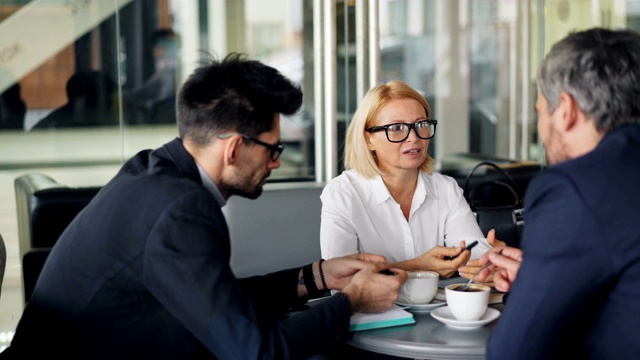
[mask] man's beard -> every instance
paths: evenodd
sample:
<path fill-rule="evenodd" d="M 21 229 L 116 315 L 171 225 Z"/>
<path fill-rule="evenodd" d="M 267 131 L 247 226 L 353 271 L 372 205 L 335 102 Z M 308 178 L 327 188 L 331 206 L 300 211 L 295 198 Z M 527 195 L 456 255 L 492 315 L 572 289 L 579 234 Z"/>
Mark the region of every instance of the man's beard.
<path fill-rule="evenodd" d="M 247 198 L 252 200 L 258 198 L 262 194 L 263 190 L 263 184 L 269 176 L 271 172 L 268 172 L 261 180 L 257 185 L 250 184 L 240 181 L 236 181 L 231 184 L 220 186 L 223 188 L 231 195 L 235 195 Z"/>
<path fill-rule="evenodd" d="M 263 186 L 257 186 L 252 189 L 252 191 L 249 191 L 245 189 L 234 189 L 231 193 L 232 195 L 236 195 L 247 198 L 252 200 L 256 199 L 262 194 L 263 190 Z"/>

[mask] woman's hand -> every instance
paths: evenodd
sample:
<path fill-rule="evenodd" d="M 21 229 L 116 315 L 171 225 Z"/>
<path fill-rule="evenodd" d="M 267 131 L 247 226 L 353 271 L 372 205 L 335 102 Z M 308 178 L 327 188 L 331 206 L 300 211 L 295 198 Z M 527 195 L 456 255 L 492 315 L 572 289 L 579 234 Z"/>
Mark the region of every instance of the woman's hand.
<path fill-rule="evenodd" d="M 464 278 L 471 279 L 476 272 L 480 270 L 480 269 L 484 263 L 482 259 L 470 260 L 465 266 L 458 269 L 460 276 Z M 491 229 L 487 234 L 487 242 L 494 248 L 502 248 L 506 246 L 506 243 L 496 238 L 494 229 Z M 478 276 L 476 279 L 483 282 L 489 283 L 493 282 L 493 276 L 491 272 L 489 275 L 481 281 Z"/>
<path fill-rule="evenodd" d="M 409 271 L 410 270 L 423 270 L 434 271 L 443 277 L 450 277 L 456 274 L 459 268 L 469 260 L 470 256 L 470 251 L 463 251 L 466 245 L 463 240 L 460 247 L 450 247 L 437 246 L 417 257 L 413 259 L 394 263 L 393 266 L 399 268 Z M 451 260 L 445 260 L 446 256 L 455 258 Z"/>
<path fill-rule="evenodd" d="M 487 238 L 486 238 L 489 244 L 490 245 L 495 248 L 496 247 L 506 247 L 507 245 L 506 243 L 496 238 L 495 231 L 496 230 L 492 229 L 487 233 Z"/>

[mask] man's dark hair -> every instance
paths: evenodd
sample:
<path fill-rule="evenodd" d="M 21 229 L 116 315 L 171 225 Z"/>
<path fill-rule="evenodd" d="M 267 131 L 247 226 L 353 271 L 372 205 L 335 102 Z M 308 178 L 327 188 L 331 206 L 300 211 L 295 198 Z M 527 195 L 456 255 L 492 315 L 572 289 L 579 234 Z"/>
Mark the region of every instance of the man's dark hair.
<path fill-rule="evenodd" d="M 73 104 L 77 102 L 82 101 L 85 107 L 92 109 L 111 109 L 112 106 L 111 101 L 116 89 L 116 84 L 105 73 L 97 71 L 81 71 L 72 75 L 66 85 L 66 90 L 69 103 Z"/>
<path fill-rule="evenodd" d="M 302 93 L 299 87 L 286 78 L 275 69 L 257 61 L 245 59 L 243 54 L 231 53 L 220 62 L 212 58 L 211 63 L 196 69 L 180 90 L 178 101 L 178 119 L 180 138 L 189 138 L 200 145 L 205 145 L 218 133 L 231 131 L 256 136 L 273 128 L 273 118 L 276 113 L 291 115 L 297 112 L 302 103 Z"/>
<path fill-rule="evenodd" d="M 158 45 L 163 42 L 170 41 L 176 41 L 178 36 L 177 35 L 172 29 L 167 28 L 163 28 L 155 31 L 151 34 L 152 38 L 152 42 L 154 46 Z"/>

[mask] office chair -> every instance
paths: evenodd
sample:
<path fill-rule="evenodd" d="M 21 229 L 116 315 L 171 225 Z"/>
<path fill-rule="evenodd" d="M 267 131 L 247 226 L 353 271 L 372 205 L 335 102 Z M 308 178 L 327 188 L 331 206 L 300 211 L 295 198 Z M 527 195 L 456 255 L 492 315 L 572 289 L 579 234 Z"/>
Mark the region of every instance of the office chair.
<path fill-rule="evenodd" d="M 69 187 L 59 183 L 50 177 L 39 173 L 28 173 L 16 178 L 14 182 L 16 198 L 16 206 L 18 222 L 19 249 L 22 262 L 24 296 L 25 304 L 29 299 L 48 255 L 58 238 L 75 216 L 88 204 L 101 187 Z"/>

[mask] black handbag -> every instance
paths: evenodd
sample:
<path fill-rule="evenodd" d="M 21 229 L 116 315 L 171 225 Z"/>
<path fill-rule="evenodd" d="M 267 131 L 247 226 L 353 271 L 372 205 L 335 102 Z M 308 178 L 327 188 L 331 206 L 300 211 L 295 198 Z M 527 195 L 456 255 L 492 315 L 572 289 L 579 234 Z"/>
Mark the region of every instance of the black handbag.
<path fill-rule="evenodd" d="M 469 172 L 465 180 L 464 195 L 471 209 L 474 213 L 481 229 L 485 237 L 489 230 L 495 229 L 497 239 L 503 241 L 508 245 L 514 247 L 519 247 L 522 230 L 524 226 L 524 203 L 518 185 L 506 171 L 494 163 L 486 161 L 478 164 Z M 492 174 L 487 173 L 483 176 L 474 175 L 477 169 L 483 166 L 487 166 L 497 171 Z"/>

